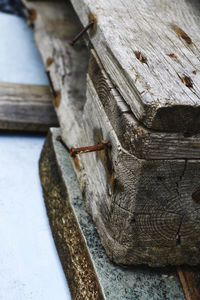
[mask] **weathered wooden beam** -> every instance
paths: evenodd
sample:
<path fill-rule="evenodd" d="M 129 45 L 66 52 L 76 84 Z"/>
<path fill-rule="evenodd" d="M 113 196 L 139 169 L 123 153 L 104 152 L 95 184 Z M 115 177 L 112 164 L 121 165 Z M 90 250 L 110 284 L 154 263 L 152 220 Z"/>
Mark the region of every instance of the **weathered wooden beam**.
<path fill-rule="evenodd" d="M 69 46 L 69 41 L 75 34 L 81 30 L 81 26 L 70 3 L 41 2 L 41 1 L 36 3 L 30 2 L 28 8 L 34 8 L 37 12 L 37 17 L 34 22 L 34 34 L 36 42 L 44 63 L 50 74 L 55 91 L 60 91 L 60 101 L 57 102 L 56 109 L 60 122 L 64 139 L 70 146 L 74 146 L 77 142 L 80 130 L 82 130 L 81 125 L 86 90 L 86 76 L 89 56 L 88 50 L 84 45 L 82 40 L 73 47 Z M 94 51 L 92 49 L 89 67 L 89 74 L 112 125 L 118 136 L 120 141 L 125 149 L 137 157 L 147 159 L 166 159 L 187 158 L 196 159 L 200 158 L 200 134 L 190 135 L 181 133 L 169 133 L 150 130 L 146 128 L 137 120 L 129 107 L 116 89 L 114 84 L 110 80 L 108 75 Z"/>
<path fill-rule="evenodd" d="M 57 126 L 58 122 L 56 114 L 53 107 L 52 100 L 52 96 L 48 86 L 34 85 L 8 83 L 0 82 L 0 129 L 11 130 L 35 131 L 46 132 L 50 126 Z"/>
<path fill-rule="evenodd" d="M 113 0 L 109 1 L 71 0 L 75 10 L 84 26 L 89 22 L 91 16 L 95 16 L 96 20 L 95 29 L 90 35 L 90 39 L 102 63 L 115 86 L 138 120 L 146 126 L 160 131 L 181 132 L 200 132 L 200 90 L 199 86 L 200 74 L 200 61 L 199 57 L 200 39 L 199 23 L 200 11 L 200 5 L 198 0 L 189 1 L 185 0 L 170 1 L 166 0 L 159 1 L 155 0 L 147 1 Z"/>
<path fill-rule="evenodd" d="M 82 29 L 79 19 L 74 12 L 71 2 L 45 2 L 40 1 L 36 2 L 29 2 L 23 1 L 29 9 L 35 9 L 37 17 L 34 21 L 34 37 L 43 61 L 51 79 L 54 90 L 58 93 L 59 97 L 55 103 L 55 107 L 62 129 L 64 129 L 63 134 L 68 137 L 72 145 L 74 144 L 81 129 L 81 123 L 86 91 L 86 75 L 88 67 L 88 52 L 87 48 L 82 41 L 77 44 L 75 49 L 69 45 L 69 39 Z M 71 133 L 68 136 L 67 132 Z"/>
<path fill-rule="evenodd" d="M 200 229 L 198 203 L 193 200 L 192 195 L 199 188 L 200 168 L 200 160 L 191 152 L 187 154 L 191 140 L 195 148 L 195 141 L 174 133 L 172 137 L 178 142 L 173 143 L 175 152 L 174 157 L 165 153 L 161 146 L 168 148 L 166 140 L 171 136 L 164 133 L 164 144 L 160 143 L 160 157 L 153 159 L 147 154 L 153 155 L 153 151 L 146 151 L 142 146 L 140 156 L 136 141 L 141 141 L 144 135 L 144 142 L 151 138 L 150 145 L 156 144 L 155 132 L 140 125 L 142 130 L 138 130 L 138 123 L 130 112 L 131 118 L 127 120 L 119 103 L 127 104 L 121 101 L 119 94 L 105 73 L 97 60 L 93 65 L 98 67 L 96 77 L 91 70 L 87 78 L 87 93 L 85 98 L 86 86 L 86 76 L 88 65 L 88 50 L 80 41 L 75 44 L 74 48 L 69 45 L 68 41 L 81 27 L 69 3 L 65 5 L 56 3 L 37 3 L 35 7 L 37 11 L 37 17 L 35 21 L 35 38 L 43 59 L 50 73 L 55 91 L 60 92 L 61 97 L 56 110 L 61 124 L 62 136 L 68 148 L 86 146 L 95 144 L 103 139 L 111 142 L 113 148 L 105 152 L 82 154 L 75 158 L 75 165 L 81 188 L 85 195 L 88 208 L 96 224 L 102 242 L 110 258 L 118 263 L 129 264 L 148 264 L 152 266 L 187 263 L 193 265 L 199 263 L 199 246 L 198 242 Z M 123 125 L 131 124 L 133 132 L 130 136 L 130 145 L 122 136 L 129 133 L 129 129 L 123 130 Z M 122 112 L 121 121 L 116 120 L 111 114 L 116 110 Z M 99 89 L 101 79 L 99 75 L 103 74 L 102 81 L 105 89 Z M 181 147 L 185 150 L 186 158 L 181 153 Z M 107 91 L 103 100 L 102 92 Z M 106 100 L 107 96 L 111 103 L 107 104 Z M 182 146 L 178 145 L 181 138 Z M 147 159 L 141 159 L 142 155 Z"/>
<path fill-rule="evenodd" d="M 145 267 L 129 268 L 129 269 L 118 266 L 109 261 L 101 244 L 100 240 L 90 216 L 86 211 L 85 201 L 82 197 L 69 155 L 64 147 L 56 138 L 62 133 L 59 129 L 51 129 L 44 146 L 40 160 L 40 175 L 43 188 L 45 202 L 53 235 L 56 245 L 70 289 L 73 300 L 82 299 L 124 300 L 135 299 L 185 299 L 178 277 L 174 268 L 170 268 L 154 269 Z"/>
<path fill-rule="evenodd" d="M 164 159 L 187 158 L 196 159 L 200 158 L 200 135 L 198 134 L 190 136 L 185 136 L 181 133 L 173 133 L 157 132 L 146 128 L 136 119 L 129 107 L 123 99 L 112 83 L 101 63 L 94 49 L 92 49 L 90 55 L 89 68 L 88 72 L 96 91 L 108 117 L 123 147 L 132 154 L 139 158 L 146 159 Z"/>

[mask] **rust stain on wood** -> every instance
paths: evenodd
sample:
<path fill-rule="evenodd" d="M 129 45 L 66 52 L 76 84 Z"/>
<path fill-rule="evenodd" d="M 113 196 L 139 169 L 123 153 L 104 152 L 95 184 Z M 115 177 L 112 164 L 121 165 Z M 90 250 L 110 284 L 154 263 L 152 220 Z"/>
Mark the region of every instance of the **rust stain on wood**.
<path fill-rule="evenodd" d="M 193 88 L 193 84 L 192 79 L 188 76 L 184 75 L 181 77 L 181 81 L 189 88 Z"/>
<path fill-rule="evenodd" d="M 93 25 L 94 26 L 90 27 L 89 31 L 90 35 L 93 35 L 95 32 L 97 28 L 97 16 L 94 14 L 90 13 L 89 16 L 89 23 L 93 22 Z"/>
<path fill-rule="evenodd" d="M 146 63 L 147 65 L 147 58 L 143 55 L 142 54 L 140 51 L 134 51 L 134 53 L 137 59 L 142 63 Z"/>
<path fill-rule="evenodd" d="M 192 39 L 188 36 L 186 32 L 184 32 L 181 28 L 174 24 L 171 24 L 171 27 L 177 35 L 183 39 L 188 45 L 191 45 L 192 43 Z"/>
<path fill-rule="evenodd" d="M 52 59 L 54 58 L 49 57 L 48 59 L 47 57 L 46 63 L 46 67 L 50 67 L 52 64 L 54 60 Z"/>
<path fill-rule="evenodd" d="M 177 57 L 174 53 L 170 53 L 166 55 L 173 59 L 177 59 Z"/>
<path fill-rule="evenodd" d="M 28 8 L 29 18 L 32 22 L 33 21 L 36 20 L 37 16 L 37 13 L 35 9 L 34 8 L 30 8 L 29 10 Z"/>
<path fill-rule="evenodd" d="M 61 95 L 60 91 L 57 91 L 55 92 L 56 94 L 53 100 L 55 107 L 58 108 L 60 104 L 61 100 Z"/>

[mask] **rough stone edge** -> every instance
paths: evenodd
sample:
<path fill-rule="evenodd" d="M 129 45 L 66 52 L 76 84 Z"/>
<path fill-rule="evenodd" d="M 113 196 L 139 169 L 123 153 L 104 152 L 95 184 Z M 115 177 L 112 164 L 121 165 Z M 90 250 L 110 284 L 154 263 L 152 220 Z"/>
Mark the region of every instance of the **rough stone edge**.
<path fill-rule="evenodd" d="M 52 132 L 49 132 L 41 154 L 39 163 L 40 171 L 40 175 L 47 212 L 53 236 L 60 259 L 68 282 L 72 298 L 73 299 L 96 299 L 103 300 L 105 299 L 102 292 L 89 254 L 87 251 L 86 243 L 80 231 L 80 228 L 77 221 L 75 223 L 76 217 L 70 204 L 68 191 L 63 179 L 61 172 L 58 167 L 58 163 L 56 157 L 51 136 Z"/>

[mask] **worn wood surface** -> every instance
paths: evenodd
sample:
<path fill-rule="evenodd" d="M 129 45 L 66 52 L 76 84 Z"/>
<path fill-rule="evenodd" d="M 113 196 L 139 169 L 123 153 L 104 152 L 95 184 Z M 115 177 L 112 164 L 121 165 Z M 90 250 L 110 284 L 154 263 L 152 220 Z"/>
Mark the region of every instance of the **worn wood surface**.
<path fill-rule="evenodd" d="M 158 269 L 154 269 L 142 266 L 127 269 L 112 263 L 108 258 L 102 246 L 94 224 L 86 210 L 84 201 L 68 154 L 63 146 L 56 138 L 61 134 L 59 129 L 51 128 L 46 140 L 40 159 L 40 175 L 43 188 L 45 202 L 53 235 L 57 248 L 70 288 L 72 299 L 77 300 L 101 299 L 108 300 L 146 300 L 175 299 L 184 300 L 185 298 L 175 268 L 171 267 Z"/>
<path fill-rule="evenodd" d="M 43 132 L 47 131 L 50 126 L 57 126 L 58 122 L 56 114 L 53 107 L 52 100 L 52 96 L 48 86 L 32 85 L 22 84 L 8 83 L 0 82 L 0 129 L 6 129 L 32 131 L 39 131 Z"/>
<path fill-rule="evenodd" d="M 148 127 L 158 130 L 176 132 L 200 132 L 200 120 L 199 116 L 200 110 L 200 91 L 199 87 L 200 73 L 200 61 L 199 57 L 200 39 L 199 23 L 200 15 L 200 4 L 198 0 L 179 0 L 175 1 L 171 0 L 138 0 L 134 1 L 126 0 L 97 1 L 85 0 L 71 0 L 74 7 L 84 26 L 88 24 L 89 14 L 96 15 L 97 21 L 96 30 L 90 37 L 92 43 L 113 83 L 138 120 Z"/>
<path fill-rule="evenodd" d="M 172 133 L 158 132 L 148 129 L 141 125 L 134 116 L 130 108 L 123 99 L 110 80 L 95 51 L 92 48 L 91 52 L 88 72 L 98 95 L 108 117 L 123 147 L 132 154 L 139 158 L 146 159 L 164 159 L 187 158 L 200 158 L 200 136 L 199 134 L 188 136 L 181 133 Z"/>
<path fill-rule="evenodd" d="M 58 95 L 55 100 L 55 107 L 63 133 L 68 141 L 72 146 L 75 142 L 81 130 L 81 125 L 80 125 L 85 101 L 86 85 L 86 74 L 88 66 L 88 50 L 82 40 L 74 48 L 69 45 L 69 41 L 75 34 L 81 30 L 81 25 L 70 3 L 61 1 L 51 2 L 41 1 L 31 2 L 23 1 L 29 9 L 35 9 L 36 13 L 36 17 L 34 21 L 34 37 L 44 63 L 51 79 L 55 91 Z"/>
<path fill-rule="evenodd" d="M 102 105 L 91 81 L 88 76 L 87 101 L 85 105 L 83 117 L 83 125 L 85 133 L 80 141 L 81 145 L 88 145 L 95 144 L 102 139 L 111 141 L 112 149 L 106 152 L 82 154 L 78 156 L 81 173 L 80 180 L 86 199 L 88 208 L 93 217 L 103 244 L 110 258 L 119 264 L 147 264 L 151 266 L 159 266 L 169 264 L 199 264 L 199 233 L 200 229 L 198 203 L 192 199 L 192 193 L 199 188 L 200 168 L 200 160 L 141 160 L 127 152 L 120 143 L 105 113 Z"/>
<path fill-rule="evenodd" d="M 55 92 L 60 95 L 56 110 L 60 121 L 63 139 L 69 148 L 92 145 L 104 139 L 110 140 L 112 144 L 112 149 L 105 152 L 82 154 L 74 159 L 75 165 L 81 188 L 85 195 L 87 206 L 95 222 L 102 242 L 111 260 L 123 264 L 147 264 L 151 266 L 159 266 L 169 264 L 178 264 L 187 263 L 193 265 L 199 263 L 199 235 L 200 229 L 198 203 L 192 199 L 192 193 L 199 189 L 200 169 L 200 161 L 187 159 L 170 159 L 146 160 L 137 158 L 134 152 L 124 144 L 122 145 L 123 140 L 109 112 L 112 108 L 106 105 L 99 92 L 94 76 L 89 75 L 87 81 L 87 94 L 85 98 L 86 86 L 86 74 L 88 66 L 88 51 L 81 41 L 72 48 L 67 41 L 81 28 L 71 6 L 64 3 L 41 3 L 34 3 L 37 14 L 35 21 L 35 38 L 44 62 L 47 66 L 51 76 Z M 118 104 L 114 103 L 112 109 L 117 109 Z M 109 94 L 117 93 L 114 89 Z M 146 133 L 151 132 L 143 128 Z"/>
<path fill-rule="evenodd" d="M 36 3 L 30 2 L 27 7 L 36 9 L 37 17 L 34 22 L 35 29 L 34 32 L 37 45 L 47 69 L 49 71 L 55 91 L 59 92 L 59 98 L 56 104 L 56 109 L 63 131 L 63 137 L 70 146 L 74 146 L 77 142 L 80 131 L 82 130 L 81 125 L 82 114 L 85 101 L 86 83 L 86 75 L 88 63 L 88 51 L 81 40 L 78 44 L 73 47 L 69 45 L 68 40 L 81 30 L 80 25 L 72 8 L 69 3 L 38 2 Z M 90 76 L 102 102 L 105 110 L 118 137 L 124 148 L 131 153 L 139 158 L 150 159 L 200 158 L 200 135 L 196 134 L 191 136 L 180 133 L 172 133 L 158 132 L 145 128 L 134 116 L 131 110 L 114 86 L 108 76 L 93 49 L 90 61 L 89 68 Z M 52 26 L 55 22 L 57 22 L 56 26 Z"/>
<path fill-rule="evenodd" d="M 182 283 L 185 294 L 187 300 L 199 300 L 200 298 L 200 268 L 198 267 L 188 267 L 184 266 L 178 268 L 178 272 L 180 279 L 181 283 Z"/>

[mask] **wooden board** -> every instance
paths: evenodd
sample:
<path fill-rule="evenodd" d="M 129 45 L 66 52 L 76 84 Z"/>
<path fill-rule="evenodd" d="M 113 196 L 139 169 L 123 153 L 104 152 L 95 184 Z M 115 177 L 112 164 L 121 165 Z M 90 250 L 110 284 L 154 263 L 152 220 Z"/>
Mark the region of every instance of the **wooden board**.
<path fill-rule="evenodd" d="M 90 35 L 91 41 L 102 63 L 115 86 L 138 120 L 146 126 L 160 131 L 181 132 L 200 132 L 200 90 L 199 86 L 200 74 L 200 59 L 199 55 L 200 41 L 199 21 L 200 15 L 200 4 L 198 0 L 189 1 L 185 0 L 149 0 L 137 0 L 133 1 L 127 0 L 96 1 L 86 0 L 70 0 L 84 26 L 88 24 L 90 15 L 97 16 L 96 32 Z"/>
<path fill-rule="evenodd" d="M 185 294 L 187 300 L 199 300 L 200 298 L 200 268 L 198 267 L 188 267 L 184 266 L 178 268 L 178 272 L 180 279 L 181 283 L 182 283 Z"/>
<path fill-rule="evenodd" d="M 52 96 L 48 86 L 18 84 L 12 83 L 8 83 L 0 82 L 0 129 L 11 130 L 38 131 L 43 132 L 47 131 L 50 126 L 57 126 L 58 122 L 57 117 L 54 110 L 52 102 Z"/>
<path fill-rule="evenodd" d="M 55 91 L 60 92 L 60 97 L 56 103 L 56 110 L 60 123 L 62 129 L 63 137 L 67 144 L 72 147 L 77 143 L 78 137 L 82 129 L 81 123 L 85 101 L 86 85 L 86 77 L 89 55 L 88 50 L 84 45 L 82 40 L 75 45 L 74 48 L 69 45 L 69 39 L 81 30 L 81 26 L 70 3 L 56 2 L 34 2 L 27 3 L 29 9 L 34 8 L 37 16 L 34 22 L 34 34 L 36 42 L 44 63 L 50 75 Z M 108 75 L 102 65 L 94 50 L 92 50 L 89 66 L 89 74 L 110 121 L 118 137 L 124 148 L 132 154 L 139 158 L 146 159 L 170 159 L 183 158 L 196 159 L 200 158 L 200 134 L 190 136 L 189 134 L 158 132 L 153 130 L 149 130 L 145 127 L 136 119 L 131 110 L 112 83 Z M 51 25 L 56 23 L 56 26 Z"/>
<path fill-rule="evenodd" d="M 128 269 L 112 263 L 108 258 L 101 244 L 100 240 L 90 216 L 86 211 L 85 202 L 82 197 L 78 182 L 73 169 L 69 155 L 61 143 L 55 139 L 62 133 L 59 129 L 51 128 L 43 149 L 40 160 L 40 176 L 43 188 L 45 202 L 55 243 L 65 272 L 71 293 L 72 299 L 77 300 L 101 299 L 106 300 L 125 300 L 174 299 L 185 300 L 184 294 L 177 275 L 175 268 L 171 267 L 158 269 L 154 269 L 142 266 Z"/>
<path fill-rule="evenodd" d="M 110 258 L 118 263 L 127 264 L 148 264 L 152 266 L 159 266 L 169 264 L 179 264 L 184 263 L 195 264 L 199 262 L 199 252 L 198 238 L 199 234 L 198 209 L 199 204 L 192 199 L 192 195 L 199 187 L 199 160 L 184 159 L 154 159 L 144 160 L 138 157 L 128 149 L 118 131 L 114 125 L 114 120 L 108 112 L 118 105 L 112 97 L 111 109 L 105 105 L 98 88 L 98 75 L 96 83 L 95 76 L 91 76 L 92 71 L 87 78 L 87 93 L 86 98 L 86 75 L 88 67 L 88 51 L 81 40 L 74 48 L 69 45 L 68 41 L 81 27 L 69 3 L 46 3 L 38 2 L 29 6 L 35 8 L 37 17 L 34 22 L 35 26 L 35 38 L 43 59 L 50 73 L 55 91 L 60 92 L 60 101 L 58 101 L 56 110 L 60 121 L 63 138 L 68 147 L 78 147 L 96 144 L 102 139 L 109 139 L 112 144 L 112 149 L 109 155 L 91 153 L 79 156 L 76 161 L 76 170 L 82 190 L 86 198 L 87 206 L 93 217 L 103 244 Z M 154 133 L 142 127 L 148 134 L 152 137 Z M 110 94 L 118 95 L 114 86 Z M 174 141 L 175 151 L 179 148 Z M 138 146 L 133 142 L 132 148 Z M 176 135 L 177 143 L 180 136 Z M 181 154 L 181 148 L 176 152 Z M 105 83 L 109 76 L 105 76 Z M 99 72 L 103 74 L 102 67 Z M 132 115 L 132 124 L 134 124 Z"/>
<path fill-rule="evenodd" d="M 96 91 L 108 117 L 123 147 L 132 154 L 139 158 L 146 159 L 172 159 L 181 158 L 196 159 L 200 158 L 200 135 L 198 134 L 190 136 L 184 135 L 181 133 L 172 133 L 158 132 L 148 129 L 140 124 L 134 116 L 129 107 L 120 95 L 120 94 L 113 85 L 110 79 L 102 65 L 94 49 L 92 49 L 90 55 L 89 68 L 88 72 Z"/>
<path fill-rule="evenodd" d="M 61 1 L 51 2 L 42 1 L 30 2 L 23 1 L 29 9 L 34 9 L 36 13 L 36 17 L 34 21 L 34 37 L 46 69 L 49 73 L 52 83 L 53 89 L 57 92 L 59 97 L 55 99 L 55 107 L 62 130 L 64 129 L 63 133 L 70 141 L 72 146 L 80 132 L 81 128 L 80 122 L 82 118 L 82 115 L 85 102 L 86 86 L 86 75 L 88 67 L 88 51 L 83 41 L 79 42 L 75 49 L 69 45 L 69 39 L 81 30 L 81 24 L 76 15 L 70 2 Z"/>

